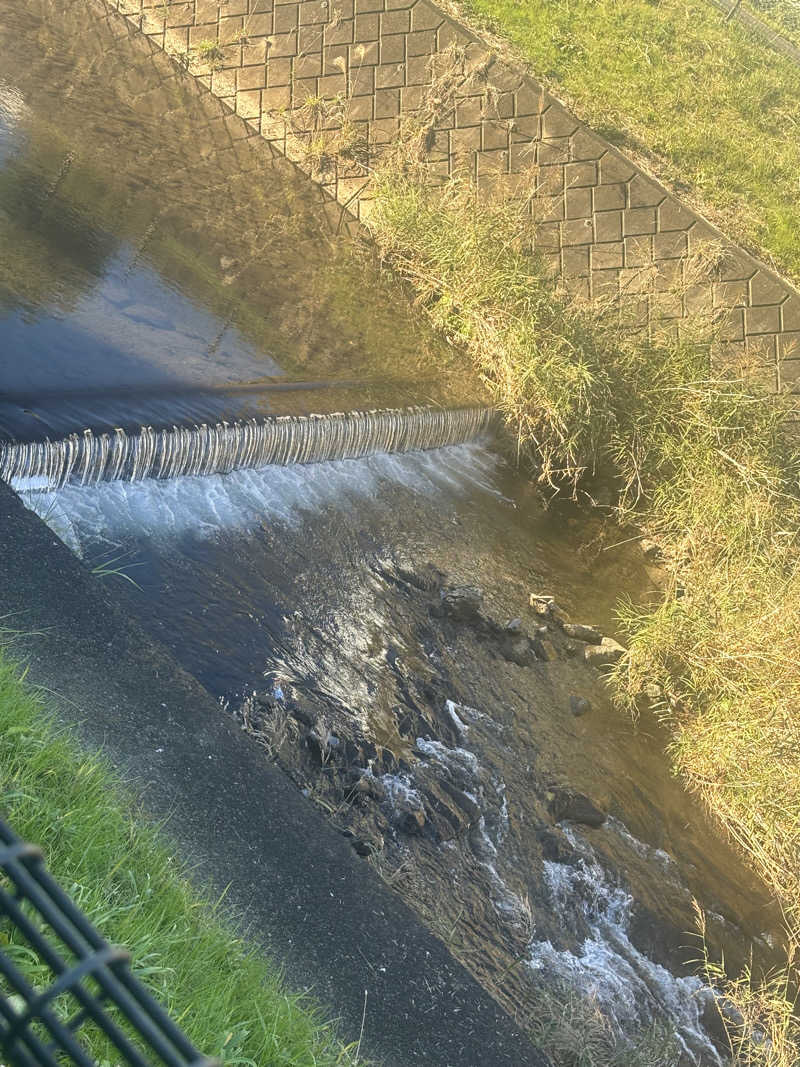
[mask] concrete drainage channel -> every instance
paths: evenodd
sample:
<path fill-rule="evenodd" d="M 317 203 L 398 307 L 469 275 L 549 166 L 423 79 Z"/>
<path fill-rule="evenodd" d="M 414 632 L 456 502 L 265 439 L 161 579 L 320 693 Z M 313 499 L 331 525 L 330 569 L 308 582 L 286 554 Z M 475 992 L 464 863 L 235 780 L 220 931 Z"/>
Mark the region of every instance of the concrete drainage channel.
<path fill-rule="evenodd" d="M 17 648 L 30 664 L 29 679 L 54 694 L 48 702 L 133 783 L 142 783 L 143 808 L 166 827 L 201 884 L 225 896 L 250 939 L 286 966 L 289 983 L 309 991 L 342 1021 L 342 1037 L 357 1041 L 368 990 L 363 1053 L 389 1064 L 538 1064 L 544 1061 L 506 1015 L 354 852 L 351 846 L 240 730 L 199 683 L 112 601 L 114 590 L 97 579 L 0 480 L 0 616 L 13 615 L 26 633 Z M 94 398 L 88 415 L 82 408 L 94 385 L 147 387 L 146 408 L 164 385 L 176 387 L 176 355 L 200 366 L 193 384 L 226 383 L 275 375 L 309 378 L 302 364 L 288 369 L 236 331 L 245 301 L 236 287 L 221 285 L 216 318 L 208 315 L 199 290 L 159 282 L 155 250 L 182 249 L 196 229 L 185 214 L 212 200 L 200 240 L 218 253 L 212 268 L 232 279 L 235 267 L 220 267 L 220 257 L 243 256 L 252 228 L 235 204 L 245 203 L 242 182 L 273 183 L 280 204 L 289 199 L 302 221 L 299 246 L 315 316 L 289 331 L 312 339 L 316 356 L 327 351 L 338 380 L 349 373 L 337 356 L 354 350 L 316 308 L 329 284 L 334 305 L 340 278 L 331 279 L 326 245 L 313 261 L 308 248 L 318 242 L 296 186 L 268 166 L 242 177 L 224 128 L 210 161 L 189 118 L 182 122 L 180 89 L 155 65 L 143 72 L 124 62 L 128 31 L 122 23 L 123 59 L 107 26 L 102 41 L 92 42 L 89 4 L 72 6 L 79 25 L 49 27 L 42 7 L 2 6 L 0 36 L 13 35 L 0 78 L 0 170 L 13 188 L 3 187 L 0 223 L 4 266 L 10 250 L 19 291 L 0 315 L 0 374 L 4 391 L 21 369 L 19 388 L 40 395 L 78 385 L 79 409 L 10 410 L 14 420 L 56 437 L 90 425 L 97 412 L 118 420 L 119 408 Z M 408 311 L 380 294 L 380 282 L 360 329 L 364 351 L 382 352 L 374 325 L 391 312 L 394 333 L 406 323 L 407 340 L 394 338 L 392 354 L 413 357 L 417 339 Z M 35 118 L 59 110 L 47 93 L 68 95 L 76 114 L 67 149 L 49 170 L 52 136 Z M 91 88 L 100 55 L 125 83 L 117 148 L 93 134 L 108 127 L 109 84 Z M 119 197 L 106 218 L 78 207 L 69 197 L 100 187 Z M 269 256 L 254 305 L 272 312 L 281 294 Z M 242 194 L 232 208 L 217 200 L 214 181 Z M 174 187 L 179 162 L 195 168 L 183 188 Z M 292 283 L 286 303 L 304 306 L 299 284 Z M 37 315 L 14 314 L 42 295 Z M 53 234 L 63 244 L 34 260 Z M 26 81 L 22 70 L 39 64 L 47 71 Z M 264 331 L 279 339 L 287 317 Z M 245 280 L 260 285 L 260 259 Z M 25 377 L 39 359 L 44 372 L 36 380 Z M 149 110 L 147 92 L 156 83 L 157 102 Z M 154 181 L 162 179 L 166 188 L 150 200 Z M 91 317 L 98 290 L 104 293 L 98 315 Z M 126 107 L 139 119 L 131 136 Z M 366 403 L 363 389 L 346 407 Z M 113 229 L 124 216 L 134 230 Z M 170 121 L 182 140 L 163 132 Z M 29 358 L 6 362 L 11 350 Z M 351 369 L 361 371 L 359 347 Z"/>
<path fill-rule="evenodd" d="M 0 614 L 10 613 L 41 635 L 24 642 L 31 680 L 55 692 L 59 716 L 75 725 L 90 746 L 102 746 L 120 772 L 147 786 L 143 801 L 154 819 L 167 819 L 167 830 L 202 882 L 228 891 L 227 900 L 251 935 L 273 956 L 285 962 L 291 983 L 308 988 L 342 1017 L 344 1037 L 358 1037 L 366 989 L 369 993 L 365 1049 L 385 1063 L 537 1067 L 548 1062 L 438 941 L 356 856 L 350 846 L 219 710 L 206 691 L 109 600 L 100 584 L 35 515 L 25 509 L 14 492 L 0 482 Z"/>
<path fill-rule="evenodd" d="M 388 507 L 367 523 L 379 466 L 410 470 L 394 457 L 335 465 L 217 477 L 213 472 L 280 459 L 362 455 L 348 435 L 363 418 L 376 422 L 375 450 L 392 450 L 406 417 L 326 416 L 344 447 L 314 441 L 305 398 L 251 397 L 256 411 L 231 410 L 215 392 L 209 414 L 174 413 L 183 374 L 193 387 L 260 381 L 330 380 L 330 374 L 389 379 L 389 401 L 331 397 L 326 412 L 413 404 L 392 382 L 398 365 L 439 412 L 423 414 L 415 444 L 450 442 L 445 408 L 485 402 L 462 394 L 464 367 L 451 368 L 397 294 L 381 292 L 379 271 L 334 260 L 333 242 L 309 221 L 317 210 L 341 239 L 353 222 L 327 191 L 306 180 L 264 138 L 270 127 L 233 114 L 157 47 L 105 5 L 77 1 L 59 8 L 43 0 L 21 15 L 12 7 L 0 74 L 0 158 L 6 182 L 0 222 L 17 236 L 19 306 L 38 314 L 0 316 L 0 342 L 31 355 L 6 371 L 16 392 L 0 397 L 0 427 L 24 443 L 0 451 L 0 477 L 28 480 L 32 498 L 69 480 L 60 500 L 38 508 L 49 530 L 0 482 L 0 613 L 21 617 L 34 679 L 61 695 L 61 714 L 145 788 L 146 809 L 162 817 L 203 883 L 223 887 L 254 938 L 344 1019 L 345 1037 L 358 1036 L 367 989 L 366 1051 L 391 1063 L 544 1063 L 510 1021 L 524 1018 L 519 984 L 500 991 L 505 1014 L 478 985 L 500 907 L 513 926 L 515 902 L 541 907 L 516 926 L 529 940 L 497 970 L 535 993 L 545 972 L 573 967 L 597 916 L 584 914 L 587 893 L 619 918 L 611 931 L 647 979 L 660 967 L 661 989 L 686 987 L 683 956 L 660 957 L 647 910 L 631 928 L 628 896 L 564 820 L 589 827 L 593 842 L 628 849 L 614 869 L 628 875 L 636 852 L 681 851 L 689 822 L 653 768 L 628 748 L 618 716 L 601 716 L 598 680 L 563 632 L 537 616 L 541 650 L 527 635 L 530 590 L 567 595 L 566 607 L 612 631 L 603 596 L 635 586 L 641 556 L 615 576 L 584 573 L 577 539 L 524 507 L 531 486 L 495 480 L 488 452 L 474 467 L 481 495 L 455 506 L 446 490 L 458 461 L 436 455 L 421 474 L 446 489 L 421 507 L 400 476 L 390 483 Z M 342 759 L 352 747 L 367 766 L 330 767 L 314 716 L 299 734 L 304 755 L 314 740 L 334 783 L 408 792 L 408 773 L 432 801 L 423 845 L 431 850 L 409 904 L 432 898 L 449 946 L 463 910 L 446 882 L 456 847 L 483 879 L 470 884 L 481 925 L 468 914 L 475 979 L 352 852 L 412 848 L 373 807 L 376 835 L 345 838 L 335 831 L 213 699 L 244 716 L 247 685 L 254 718 L 271 709 L 262 678 L 289 661 L 287 692 L 320 694 L 352 717 L 334 732 Z M 113 544 L 122 516 L 133 520 L 129 546 L 157 592 L 136 606 L 118 584 L 97 581 L 54 535 L 90 560 L 99 543 Z M 179 537 L 201 529 L 219 532 L 216 554 L 162 554 L 149 534 L 166 512 Z M 636 176 L 567 199 L 595 203 L 604 223 L 619 222 L 613 202 L 649 194 Z M 475 745 L 485 719 L 511 756 L 496 776 L 462 748 L 459 730 Z M 435 10 L 420 2 L 386 18 L 412 51 L 435 32 L 417 23 Z M 440 594 L 479 583 L 490 592 L 486 612 L 468 600 L 441 620 Z M 550 175 L 619 175 L 610 159 L 555 164 Z M 281 77 L 290 61 L 274 53 L 245 65 L 251 77 Z M 714 851 L 701 827 L 679 858 L 702 867 Z M 345 731 L 368 715 L 396 732 L 355 739 Z M 345 621 L 338 642 L 315 626 L 322 589 L 324 614 Z M 430 367 L 455 395 L 430 395 L 414 372 Z M 735 293 L 784 301 L 758 274 Z M 740 880 L 733 906 L 713 909 L 740 918 L 755 901 Z M 535 100 L 516 87 L 515 116 L 536 125 Z M 447 760 L 467 761 L 456 792 L 443 793 Z M 404 730 L 390 719 L 404 694 L 417 716 Z M 318 36 L 328 34 L 321 5 L 302 6 Z M 280 614 L 296 619 L 296 648 L 273 623 Z M 573 787 L 600 799 L 578 818 Z M 201 4 L 170 4 L 170 17 L 201 16 Z M 373 103 L 414 96 L 405 87 L 380 89 Z M 629 220 L 655 217 L 656 208 L 631 201 Z M 548 800 L 552 767 L 572 777 Z M 406 73 L 423 68 L 429 57 L 408 52 Z M 661 223 L 682 218 L 671 202 L 658 209 Z M 23 68 L 25 44 L 41 70 L 30 77 Z M 549 100 L 545 124 L 570 120 Z M 348 602 L 348 566 L 364 579 Z M 669 243 L 662 234 L 637 237 L 653 250 Z M 453 708 L 446 730 L 426 714 Z M 357 24 L 368 31 L 385 16 L 370 11 Z M 660 867 L 652 907 L 668 895 Z M 786 326 L 794 304 L 787 297 L 776 319 Z M 550 555 L 529 550 L 550 537 L 556 543 Z M 355 501 L 356 526 L 336 507 Z M 158 4 L 141 19 L 145 31 L 165 6 Z M 389 608 L 370 616 L 372 592 Z M 466 421 L 481 430 L 485 414 L 477 409 Z M 570 220 L 558 231 L 573 234 L 586 222 Z M 296 510 L 283 530 L 278 506 Z M 588 753 L 594 775 L 578 780 Z M 494 807 L 480 812 L 483 786 Z M 253 39 L 268 34 L 247 18 Z M 588 143 L 575 132 L 568 151 Z M 56 132 L 40 116 L 59 115 Z M 398 567 L 396 546 L 412 558 Z M 497 824 L 482 834 L 483 813 Z M 289 3 L 275 22 L 294 17 Z"/>

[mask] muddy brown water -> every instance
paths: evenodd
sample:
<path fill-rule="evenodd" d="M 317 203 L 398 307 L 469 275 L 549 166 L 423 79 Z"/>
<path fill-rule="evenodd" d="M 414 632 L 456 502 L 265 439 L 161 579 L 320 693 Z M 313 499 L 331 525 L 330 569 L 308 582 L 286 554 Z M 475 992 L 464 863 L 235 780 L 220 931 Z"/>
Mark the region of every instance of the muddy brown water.
<path fill-rule="evenodd" d="M 619 596 L 642 601 L 657 594 L 659 576 L 633 542 L 601 518 L 563 506 L 547 509 L 536 490 L 494 454 L 489 441 L 433 453 L 195 479 L 67 488 L 54 495 L 21 491 L 24 497 L 220 701 L 220 714 L 236 714 L 277 760 L 509 1010 L 524 1021 L 542 981 L 569 981 L 628 1029 L 664 1017 L 681 1038 L 685 1062 L 719 1062 L 701 1025 L 703 1002 L 691 977 L 693 897 L 708 911 L 711 944 L 736 964 L 754 949 L 767 959 L 777 920 L 769 898 L 669 772 L 664 735 L 650 717 L 635 728 L 611 706 L 597 670 L 582 663 L 582 646 L 529 606 L 530 592 L 551 594 L 571 617 L 613 635 Z M 481 400 L 458 354 L 430 332 L 411 299 L 288 164 L 242 138 L 239 123 L 211 117 L 189 80 L 83 3 L 0 2 L 0 433 L 26 440 L 91 427 L 161 423 L 260 411 L 315 410 L 428 400 Z M 607 818 L 599 828 L 557 818 L 554 800 L 564 788 L 586 794 Z M 481 608 L 460 618 L 446 607 L 452 589 L 479 587 Z M 509 653 L 509 642 L 538 637 L 533 654 Z M 576 696 L 591 707 L 576 717 Z"/>

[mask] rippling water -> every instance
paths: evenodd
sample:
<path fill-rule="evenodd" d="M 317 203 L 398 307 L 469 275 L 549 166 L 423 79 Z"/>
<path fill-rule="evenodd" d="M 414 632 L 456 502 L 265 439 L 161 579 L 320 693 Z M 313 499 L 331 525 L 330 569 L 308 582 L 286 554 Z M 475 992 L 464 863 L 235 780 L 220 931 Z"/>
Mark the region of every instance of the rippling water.
<path fill-rule="evenodd" d="M 740 958 L 769 925 L 767 900 L 671 777 L 654 723 L 636 733 L 606 702 L 595 672 L 573 657 L 524 667 L 503 660 L 481 635 L 435 620 L 424 580 L 409 584 L 397 575 L 438 573 L 448 583 L 481 585 L 492 617 L 535 625 L 527 600 L 530 590 L 552 592 L 575 617 L 610 627 L 618 588 L 647 590 L 650 579 L 642 555 L 628 546 L 591 545 L 600 530 L 575 513 L 546 513 L 528 487 L 481 445 L 467 445 L 437 451 L 207 477 L 70 487 L 24 497 L 65 541 L 95 568 L 110 560 L 138 584 L 108 574 L 126 603 L 231 710 L 273 676 L 320 706 L 334 735 L 367 737 L 405 760 L 392 772 L 375 767 L 391 810 L 422 802 L 431 774 L 446 778 L 481 808 L 481 818 L 467 836 L 438 844 L 387 830 L 383 856 L 392 871 L 413 860 L 419 881 L 401 889 L 429 920 L 432 913 L 463 934 L 464 961 L 490 984 L 522 943 L 527 968 L 508 979 L 510 1003 L 525 1003 L 527 981 L 564 980 L 595 1000 L 624 1030 L 669 1018 L 690 1062 L 719 1063 L 699 1021 L 707 999 L 685 964 L 697 954 L 691 936 L 693 893 L 720 919 L 716 942 Z M 601 830 L 566 826 L 570 854 L 563 863 L 545 858 L 538 834 L 550 824 L 545 791 L 553 781 L 566 782 L 591 796 L 613 815 Z M 421 714 L 432 729 L 405 740 L 397 731 L 402 709 Z M 593 710 L 577 720 L 568 707 L 572 692 L 589 697 Z"/>
<path fill-rule="evenodd" d="M 0 443 L 0 477 L 16 487 L 54 489 L 75 482 L 84 486 L 106 481 L 133 481 L 212 475 L 244 469 L 307 464 L 361 457 L 377 453 L 394 454 L 443 447 L 488 436 L 493 419 L 489 408 L 416 408 L 273 417 L 158 429 L 143 427 L 131 435 L 121 430 L 98 434 L 89 430 L 53 441 Z"/>

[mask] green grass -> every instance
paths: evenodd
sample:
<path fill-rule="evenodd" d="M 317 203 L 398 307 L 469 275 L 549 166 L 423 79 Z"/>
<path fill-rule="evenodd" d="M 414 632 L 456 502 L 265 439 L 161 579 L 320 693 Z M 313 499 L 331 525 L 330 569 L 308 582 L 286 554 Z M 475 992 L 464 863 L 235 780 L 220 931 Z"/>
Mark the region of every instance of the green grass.
<path fill-rule="evenodd" d="M 111 943 L 124 945 L 132 952 L 134 969 L 203 1053 L 221 1057 L 225 1064 L 291 1067 L 328 1067 L 356 1063 L 355 1056 L 340 1045 L 334 1030 L 306 998 L 289 993 L 276 967 L 250 952 L 216 909 L 192 888 L 163 838 L 135 808 L 100 756 L 84 754 L 75 740 L 49 720 L 33 690 L 25 684 L 19 668 L 0 647 L 0 804 L 3 815 L 23 838 L 43 845 L 50 871 Z M 12 954 L 34 985 L 48 986 L 51 975 L 17 940 L 0 930 L 4 950 Z M 113 1051 L 98 1034 L 89 1035 L 88 1046 L 99 1062 L 117 1063 Z"/>
<path fill-rule="evenodd" d="M 557 290 L 526 246 L 526 218 L 513 204 L 477 204 L 470 188 L 455 181 L 434 194 L 413 174 L 388 171 L 378 177 L 370 226 L 386 258 L 415 280 L 421 300 L 437 326 L 465 348 L 489 384 L 519 451 L 530 458 L 541 481 L 557 489 L 593 495 L 598 479 L 612 488 L 619 517 L 638 522 L 661 541 L 672 579 L 665 599 L 646 611 L 625 613 L 632 649 L 617 677 L 618 693 L 632 706 L 647 687 L 657 686 L 662 696 L 658 710 L 675 728 L 677 766 L 751 853 L 770 853 L 769 877 L 800 921 L 800 651 L 800 458 L 783 433 L 781 408 L 741 366 L 737 373 L 714 371 L 711 354 L 716 322 L 703 317 L 684 321 L 676 338 L 673 319 L 657 317 L 649 334 L 627 318 L 624 304 L 576 304 Z"/>
<path fill-rule="evenodd" d="M 772 51 L 735 21 L 729 23 L 708 0 L 460 0 L 454 0 L 460 11 L 510 41 L 534 73 L 574 106 L 579 115 L 610 140 L 635 151 L 661 176 L 708 214 L 732 239 L 765 256 L 796 280 L 800 279 L 800 135 L 800 67 Z"/>

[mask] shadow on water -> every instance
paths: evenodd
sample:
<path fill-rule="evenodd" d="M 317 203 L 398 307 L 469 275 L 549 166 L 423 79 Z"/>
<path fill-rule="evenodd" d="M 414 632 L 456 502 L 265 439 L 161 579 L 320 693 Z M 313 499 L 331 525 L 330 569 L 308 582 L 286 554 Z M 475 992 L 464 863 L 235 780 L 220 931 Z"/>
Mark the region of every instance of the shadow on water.
<path fill-rule="evenodd" d="M 285 161 L 167 60 L 102 19 L 86 3 L 55 4 L 39 0 L 23 6 L 0 0 L 0 341 L 3 363 L 0 432 L 27 439 L 113 424 L 126 412 L 109 393 L 119 386 L 213 386 L 264 379 L 333 383 L 330 396 L 314 396 L 315 411 L 481 397 L 449 346 L 433 336 L 395 281 L 385 278 L 372 253 L 349 235 L 331 204 Z M 279 398 L 273 393 L 205 402 L 199 416 L 246 414 L 269 410 L 307 412 L 311 404 L 296 391 Z M 141 421 L 169 422 L 175 406 L 140 397 L 136 412 Z M 368 384 L 338 386 L 355 378 Z M 174 415 L 186 419 L 189 404 Z"/>

